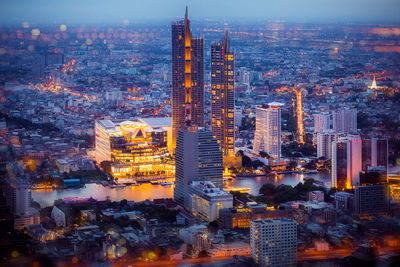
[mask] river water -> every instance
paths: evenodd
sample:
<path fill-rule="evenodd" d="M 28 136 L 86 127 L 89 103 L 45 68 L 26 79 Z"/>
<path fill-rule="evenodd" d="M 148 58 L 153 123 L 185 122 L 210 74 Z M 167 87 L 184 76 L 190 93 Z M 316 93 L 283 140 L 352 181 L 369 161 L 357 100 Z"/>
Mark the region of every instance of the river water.
<path fill-rule="evenodd" d="M 32 190 L 32 196 L 33 200 L 39 203 L 41 207 L 52 206 L 55 200 L 72 197 L 93 198 L 99 200 L 104 200 L 108 197 L 113 201 L 119 201 L 125 199 L 129 201 L 142 201 L 147 199 L 151 200 L 159 198 L 173 198 L 173 186 L 153 185 L 149 183 L 144 183 L 137 186 L 129 186 L 118 188 L 105 187 L 99 184 L 87 184 L 82 188 L 57 190 Z M 283 184 L 291 185 L 293 186 L 300 182 L 304 182 L 304 178 L 310 177 L 323 182 L 328 186 L 330 186 L 330 173 L 318 173 L 316 174 L 286 174 L 275 177 L 243 177 L 227 182 L 227 186 L 232 187 L 242 187 L 250 188 L 250 193 L 256 195 L 257 195 L 260 188 L 264 183 L 272 183 L 276 185 Z"/>

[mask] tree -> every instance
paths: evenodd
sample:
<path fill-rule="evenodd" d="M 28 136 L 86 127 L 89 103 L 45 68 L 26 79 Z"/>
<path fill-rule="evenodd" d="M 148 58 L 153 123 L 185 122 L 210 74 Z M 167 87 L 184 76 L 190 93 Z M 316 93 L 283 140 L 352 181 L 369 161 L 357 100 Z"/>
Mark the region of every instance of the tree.
<path fill-rule="evenodd" d="M 208 254 L 206 250 L 203 250 L 199 252 L 198 257 L 201 258 L 208 257 Z"/>
<path fill-rule="evenodd" d="M 263 184 L 261 188 L 259 190 L 259 194 L 262 194 L 266 196 L 267 195 L 271 195 L 276 193 L 276 188 L 274 184 L 270 183 L 265 183 L 267 184 Z"/>

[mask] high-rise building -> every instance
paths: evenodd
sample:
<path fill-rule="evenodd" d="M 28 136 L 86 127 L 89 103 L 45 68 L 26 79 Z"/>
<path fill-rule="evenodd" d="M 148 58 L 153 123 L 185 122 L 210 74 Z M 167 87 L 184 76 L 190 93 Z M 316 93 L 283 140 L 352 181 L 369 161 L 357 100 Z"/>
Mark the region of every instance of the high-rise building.
<path fill-rule="evenodd" d="M 339 138 L 339 140 L 332 143 L 332 186 L 341 189 L 350 188 L 358 183 L 359 177 L 359 173 L 362 169 L 361 162 L 362 146 L 362 142 L 360 136 L 356 135 L 348 135 L 348 136 Z"/>
<path fill-rule="evenodd" d="M 322 132 L 326 132 L 332 129 L 332 116 L 330 113 L 326 112 L 322 113 L 314 114 L 314 131 L 315 133 Z"/>
<path fill-rule="evenodd" d="M 225 38 L 219 42 L 211 44 L 211 112 L 212 118 L 211 122 L 212 130 L 220 145 L 224 157 L 234 156 L 234 142 L 235 136 L 234 132 L 235 122 L 235 99 L 234 88 L 235 82 L 234 55 L 230 48 L 230 43 L 228 37 L 228 31 L 226 31 Z"/>
<path fill-rule="evenodd" d="M 175 156 L 175 164 L 176 168 L 175 173 L 176 181 L 175 179 L 174 198 L 179 204 L 189 207 L 190 206 L 188 202 L 189 184 L 193 181 L 210 181 L 217 187 L 222 189 L 223 185 L 223 163 L 222 154 L 217 141 L 212 132 L 201 127 L 187 127 L 187 129 L 179 130 Z"/>
<path fill-rule="evenodd" d="M 374 215 L 381 214 L 385 213 L 389 211 L 389 187 L 385 184 L 377 184 L 375 185 L 365 185 L 355 186 L 354 203 L 355 201 L 355 213 L 359 215 Z"/>
<path fill-rule="evenodd" d="M 13 179 L 7 179 L 5 186 L 5 195 L 7 204 L 10 208 L 10 210 L 13 214 L 21 216 L 28 215 L 31 207 L 31 200 L 32 202 L 31 193 L 31 187 L 29 183 L 25 180 L 21 178 L 17 178 Z"/>
<path fill-rule="evenodd" d="M 369 167 L 384 167 L 387 171 L 388 167 L 388 143 L 387 139 L 373 138 L 368 139 L 362 139 L 362 170 L 368 170 Z"/>
<path fill-rule="evenodd" d="M 172 142 L 173 150 L 176 146 L 176 142 L 179 130 L 184 128 L 185 124 L 190 124 L 198 126 L 204 126 L 204 44 L 203 37 L 193 38 L 191 34 L 190 21 L 188 18 L 188 10 L 186 6 L 185 19 L 172 23 L 172 130 Z"/>
<path fill-rule="evenodd" d="M 251 255 L 256 264 L 263 266 L 296 266 L 297 262 L 297 224 L 295 220 L 284 218 L 279 219 L 274 219 L 256 220 L 251 222 L 250 233 L 250 241 Z"/>
<path fill-rule="evenodd" d="M 258 153 L 262 151 L 268 153 L 272 157 L 278 159 L 281 157 L 281 111 L 283 104 L 277 102 L 273 102 L 266 105 L 256 107 L 256 129 L 254 139 L 253 149 L 254 153 Z"/>
<path fill-rule="evenodd" d="M 325 132 L 333 129 L 333 132 L 340 133 L 354 134 L 357 133 L 357 109 L 342 108 L 328 112 L 324 112 L 316 114 L 314 114 L 314 133 L 321 132 Z"/>
<path fill-rule="evenodd" d="M 335 110 L 332 113 L 332 128 L 335 132 L 342 133 L 349 133 L 353 134 L 357 133 L 357 110 L 355 109 L 350 109 L 345 108 L 341 109 Z"/>
<path fill-rule="evenodd" d="M 331 159 L 332 155 L 332 143 L 338 140 L 338 139 L 340 135 L 336 133 L 335 133 L 331 130 L 328 131 L 315 133 L 316 142 L 317 146 L 317 158 L 324 157 L 327 159 Z"/>

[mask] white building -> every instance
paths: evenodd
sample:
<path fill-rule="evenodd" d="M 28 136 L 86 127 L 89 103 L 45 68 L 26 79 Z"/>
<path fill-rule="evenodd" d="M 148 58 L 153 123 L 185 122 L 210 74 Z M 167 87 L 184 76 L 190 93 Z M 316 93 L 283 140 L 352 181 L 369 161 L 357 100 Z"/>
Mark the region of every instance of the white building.
<path fill-rule="evenodd" d="M 324 200 L 324 193 L 323 191 L 315 190 L 316 191 L 312 191 L 308 193 L 308 200 L 311 201 L 316 201 L 323 202 Z"/>
<path fill-rule="evenodd" d="M 8 179 L 6 183 L 5 190 L 6 201 L 8 206 L 9 206 L 12 213 L 20 216 L 28 214 L 31 207 L 31 187 L 25 180 L 18 178 L 14 179 Z"/>
<path fill-rule="evenodd" d="M 333 130 L 336 132 L 351 133 L 357 133 L 357 110 L 355 109 L 339 109 L 332 112 L 332 122 Z"/>
<path fill-rule="evenodd" d="M 322 132 L 326 132 L 330 130 L 336 133 L 350 133 L 354 134 L 357 133 L 357 109 L 342 108 L 328 112 L 325 112 L 314 114 L 314 133 Z"/>
<path fill-rule="evenodd" d="M 322 112 L 324 113 L 314 114 L 314 133 L 325 132 L 330 130 L 331 128 L 332 130 L 332 118 L 331 114 L 327 112 Z"/>
<path fill-rule="evenodd" d="M 261 266 L 296 266 L 297 260 L 297 222 L 291 219 L 282 218 L 280 219 L 274 219 L 256 220 L 251 222 L 250 231 L 250 239 L 251 255 L 255 262 Z"/>
<path fill-rule="evenodd" d="M 51 213 L 51 217 L 55 222 L 57 226 L 61 226 L 65 227 L 66 226 L 66 222 L 65 213 L 61 210 L 58 207 L 54 206 Z"/>
<path fill-rule="evenodd" d="M 195 240 L 195 236 L 199 234 L 206 235 L 208 232 L 207 226 L 203 225 L 194 225 L 187 228 L 184 228 L 180 230 L 179 229 L 179 233 L 178 237 L 186 244 L 188 244 L 193 245 Z"/>
<path fill-rule="evenodd" d="M 235 106 L 234 116 L 235 118 L 235 126 L 239 126 L 240 127 L 242 123 L 242 119 L 243 115 L 242 116 L 243 111 L 243 107 L 239 106 Z"/>
<path fill-rule="evenodd" d="M 340 137 L 337 141 L 332 143 L 332 187 L 334 187 L 342 189 L 346 188 L 350 188 L 358 183 L 359 179 L 359 174 L 362 169 L 362 142 L 360 136 L 356 135 L 349 135 L 344 137 Z"/>
<path fill-rule="evenodd" d="M 189 208 L 194 215 L 196 215 L 209 222 L 213 221 L 218 219 L 219 215 L 219 210 L 225 208 L 233 208 L 233 196 L 225 191 L 215 186 L 212 182 L 208 181 L 193 181 L 189 188 L 190 200 L 191 204 Z"/>
<path fill-rule="evenodd" d="M 263 151 L 267 153 L 272 157 L 279 159 L 281 155 L 281 111 L 283 104 L 277 102 L 273 102 L 265 106 L 256 106 L 256 129 L 254 137 L 253 152 L 256 153 Z"/>
<path fill-rule="evenodd" d="M 324 157 L 327 159 L 331 159 L 332 155 L 332 142 L 337 141 L 340 135 L 336 133 L 331 130 L 324 132 L 318 132 L 314 135 L 316 139 L 317 149 L 317 158 Z"/>

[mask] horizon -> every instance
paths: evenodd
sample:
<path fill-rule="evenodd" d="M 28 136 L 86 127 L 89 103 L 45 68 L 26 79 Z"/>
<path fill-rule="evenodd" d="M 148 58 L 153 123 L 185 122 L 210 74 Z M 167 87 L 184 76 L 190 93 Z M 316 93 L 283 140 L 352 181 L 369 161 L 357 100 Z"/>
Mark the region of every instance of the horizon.
<path fill-rule="evenodd" d="M 393 0 L 326 0 L 322 1 L 312 0 L 283 0 L 278 3 L 267 1 L 255 0 L 250 3 L 240 0 L 232 0 L 228 6 L 224 1 L 218 0 L 214 1 L 206 0 L 199 2 L 176 0 L 165 1 L 161 0 L 151 0 L 146 3 L 136 0 L 131 1 L 123 0 L 110 1 L 106 0 L 91 0 L 81 3 L 77 0 L 73 0 L 63 3 L 56 1 L 40 0 L 33 2 L 26 0 L 19 0 L 15 1 L 5 1 L 0 4 L 0 25 L 13 25 L 25 22 L 33 24 L 58 24 L 62 23 L 75 24 L 107 24 L 122 23 L 127 20 L 131 23 L 145 23 L 151 21 L 165 21 L 183 18 L 185 6 L 189 6 L 189 17 L 193 20 L 217 20 L 259 22 L 264 22 L 281 20 L 290 23 L 326 23 L 387 24 L 400 24 L 398 13 L 400 9 L 400 2 Z"/>

